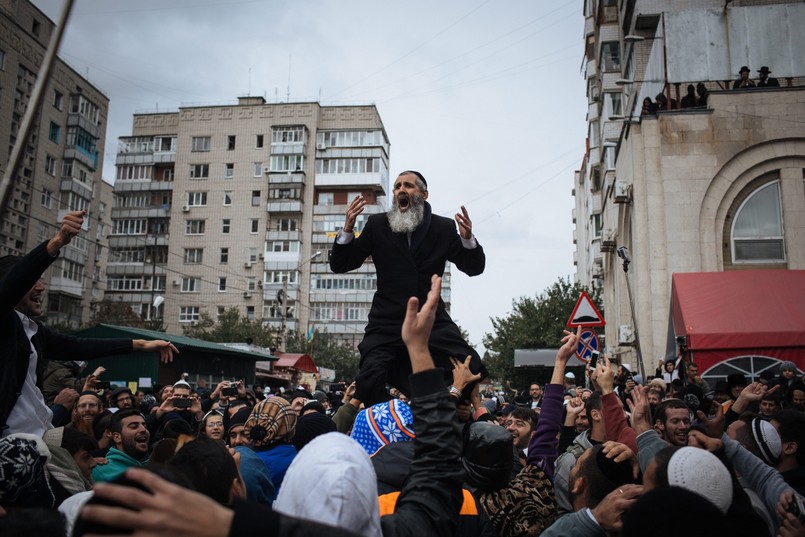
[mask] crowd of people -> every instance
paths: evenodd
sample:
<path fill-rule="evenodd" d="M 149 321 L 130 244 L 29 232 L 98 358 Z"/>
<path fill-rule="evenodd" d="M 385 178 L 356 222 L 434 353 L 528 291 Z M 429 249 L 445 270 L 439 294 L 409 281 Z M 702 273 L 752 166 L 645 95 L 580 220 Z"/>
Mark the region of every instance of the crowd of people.
<path fill-rule="evenodd" d="M 7 351 L 0 367 L 0 536 L 70 536 L 108 534 L 199 536 L 498 536 L 713 535 L 721 530 L 736 536 L 805 537 L 805 386 L 795 364 L 786 361 L 750 379 L 737 372 L 711 386 L 700 375 L 695 363 L 682 359 L 662 361 L 652 377 L 645 379 L 602 355 L 581 380 L 567 369 L 582 332 L 564 332 L 547 385 L 533 383 L 521 394 L 481 393 L 480 382 L 485 374 L 474 353 L 435 357 L 434 338 L 463 346 L 442 306 L 440 275 L 432 274 L 425 297 L 418 291 L 418 276 L 398 318 L 391 317 L 362 350 L 362 374 L 336 398 L 300 387 L 274 394 L 240 381 L 223 381 L 211 390 L 182 378 L 152 394 L 103 386 L 103 367 L 82 378 L 86 359 L 138 350 L 158 353 L 168 363 L 179 350 L 164 340 L 83 340 L 53 332 L 34 320 L 41 311 L 42 285 L 38 278 L 80 230 L 84 213 L 67 214 L 57 235 L 22 258 L 0 258 L 0 304 Z M 343 256 L 335 268 L 348 271 L 360 265 L 388 224 L 375 222 L 379 228 L 356 237 L 342 237 Z M 445 256 L 467 256 L 468 271 L 482 270 L 482 256 L 465 209 L 456 219 L 461 233 Z M 394 186 L 402 214 L 427 196 L 425 179 L 415 172 L 403 172 Z M 346 224 L 354 224 L 364 201 L 351 203 Z M 416 223 L 407 232 L 411 247 L 418 241 Z"/>
<path fill-rule="evenodd" d="M 669 97 L 663 92 L 657 94 L 653 100 L 649 97 L 645 97 L 642 104 L 641 115 L 655 115 L 662 110 L 681 110 L 706 108 L 710 91 L 702 81 L 695 85 L 687 84 L 686 93 L 679 101 Z M 780 87 L 779 81 L 775 78 L 769 76 L 772 72 L 768 66 L 763 66 L 757 70 L 758 76 L 756 81 L 750 78 L 751 71 L 748 66 L 742 66 L 739 72 L 739 77 L 732 82 L 732 90 Z"/>

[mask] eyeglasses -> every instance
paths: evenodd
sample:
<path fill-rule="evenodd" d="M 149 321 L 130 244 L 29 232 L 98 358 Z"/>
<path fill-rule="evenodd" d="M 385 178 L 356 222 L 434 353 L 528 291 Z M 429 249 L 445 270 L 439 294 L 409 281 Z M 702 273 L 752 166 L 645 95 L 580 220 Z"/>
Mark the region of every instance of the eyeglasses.
<path fill-rule="evenodd" d="M 223 428 L 223 422 L 220 422 L 216 421 L 214 422 L 207 422 L 207 426 L 211 428 Z"/>

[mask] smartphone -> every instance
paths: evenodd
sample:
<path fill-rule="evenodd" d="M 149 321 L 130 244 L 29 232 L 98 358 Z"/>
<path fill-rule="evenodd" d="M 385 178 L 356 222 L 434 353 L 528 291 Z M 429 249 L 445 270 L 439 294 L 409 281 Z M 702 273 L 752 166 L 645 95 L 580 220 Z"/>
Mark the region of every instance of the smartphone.
<path fill-rule="evenodd" d="M 793 499 L 789 504 L 788 511 L 796 516 L 800 523 L 805 523 L 805 503 L 803 503 L 803 497 L 795 493 Z"/>
<path fill-rule="evenodd" d="M 221 393 L 223 394 L 222 395 L 230 397 L 239 395 L 238 394 L 238 388 L 236 387 L 229 387 L 225 388 L 222 388 Z"/>
<path fill-rule="evenodd" d="M 596 367 L 599 356 L 600 355 L 600 351 L 594 350 L 591 351 L 590 363 L 590 367 L 591 369 Z"/>
<path fill-rule="evenodd" d="M 182 408 L 186 409 L 191 407 L 192 403 L 191 399 L 187 398 L 177 398 L 173 400 L 173 406 L 177 408 Z"/>
<path fill-rule="evenodd" d="M 96 389 L 109 389 L 110 387 L 110 382 L 108 381 L 96 381 L 95 385 Z"/>

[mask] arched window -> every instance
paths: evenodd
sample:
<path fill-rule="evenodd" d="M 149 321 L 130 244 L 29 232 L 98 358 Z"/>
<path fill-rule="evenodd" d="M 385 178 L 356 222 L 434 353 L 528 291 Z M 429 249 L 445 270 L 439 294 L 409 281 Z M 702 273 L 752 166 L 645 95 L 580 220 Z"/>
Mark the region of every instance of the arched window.
<path fill-rule="evenodd" d="M 731 234 L 732 259 L 734 263 L 764 263 L 785 261 L 785 247 L 783 231 L 779 181 L 775 180 L 761 186 L 747 196 L 737 211 L 732 225 Z"/>

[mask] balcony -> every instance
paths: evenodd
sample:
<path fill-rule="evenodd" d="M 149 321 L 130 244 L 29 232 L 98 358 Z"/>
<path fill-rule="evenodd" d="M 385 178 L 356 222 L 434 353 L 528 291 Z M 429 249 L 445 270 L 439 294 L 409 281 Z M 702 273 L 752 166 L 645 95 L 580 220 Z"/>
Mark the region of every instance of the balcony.
<path fill-rule="evenodd" d="M 83 291 L 83 284 L 74 280 L 62 277 L 52 277 L 48 285 L 48 289 L 50 293 L 63 293 L 80 298 L 82 297 Z"/>
<path fill-rule="evenodd" d="M 173 190 L 173 181 L 157 181 L 146 179 L 142 180 L 117 180 L 114 186 L 115 192 L 131 192 L 154 191 L 166 191 Z"/>
<path fill-rule="evenodd" d="M 283 172 L 268 172 L 268 182 L 269 186 L 281 185 L 284 186 L 302 186 L 305 182 L 305 173 L 301 171 L 293 172 L 289 171 Z"/>
<path fill-rule="evenodd" d="M 325 174 L 317 173 L 315 177 L 315 186 L 331 188 L 335 187 L 350 188 L 354 187 L 359 188 L 364 188 L 369 187 L 382 195 L 387 195 L 386 186 L 387 181 L 384 180 L 384 174 L 379 173 L 363 173 Z"/>
<path fill-rule="evenodd" d="M 93 188 L 89 185 L 81 181 L 75 177 L 67 177 L 69 178 L 62 177 L 60 188 L 61 192 L 72 192 L 84 197 L 93 197 Z"/>
<path fill-rule="evenodd" d="M 64 150 L 64 159 L 76 159 L 83 163 L 94 171 L 97 169 L 98 163 L 98 154 L 97 150 L 91 152 L 80 146 L 74 146 L 69 146 Z"/>
<path fill-rule="evenodd" d="M 297 213 L 302 212 L 302 200 L 282 199 L 276 199 L 267 201 L 267 213 Z"/>
<path fill-rule="evenodd" d="M 69 126 L 76 126 L 84 130 L 96 139 L 100 137 L 100 130 L 98 126 L 90 121 L 80 114 L 76 113 L 68 113 L 67 124 Z"/>
<path fill-rule="evenodd" d="M 269 241 L 285 241 L 283 240 L 297 241 L 297 242 L 301 240 L 301 232 L 297 230 L 295 231 L 287 231 L 269 230 L 266 234 L 266 240 Z"/>

